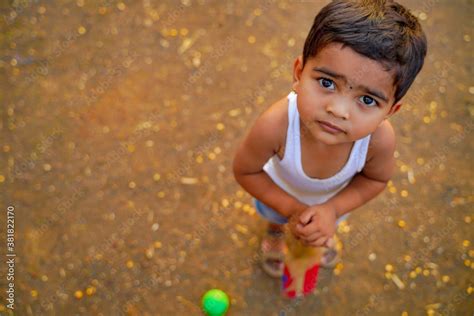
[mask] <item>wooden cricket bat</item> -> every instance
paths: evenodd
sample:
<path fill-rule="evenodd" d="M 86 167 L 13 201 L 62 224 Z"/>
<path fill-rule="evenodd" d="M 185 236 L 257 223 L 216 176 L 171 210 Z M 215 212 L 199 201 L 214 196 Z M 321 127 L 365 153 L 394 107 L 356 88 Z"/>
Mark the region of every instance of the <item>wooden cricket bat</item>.
<path fill-rule="evenodd" d="M 307 247 L 294 237 L 290 231 L 286 233 L 287 238 L 288 254 L 285 261 L 284 268 L 284 272 L 282 278 L 282 289 L 284 297 L 293 298 L 309 295 L 316 287 L 318 274 L 323 251 L 323 247 Z"/>

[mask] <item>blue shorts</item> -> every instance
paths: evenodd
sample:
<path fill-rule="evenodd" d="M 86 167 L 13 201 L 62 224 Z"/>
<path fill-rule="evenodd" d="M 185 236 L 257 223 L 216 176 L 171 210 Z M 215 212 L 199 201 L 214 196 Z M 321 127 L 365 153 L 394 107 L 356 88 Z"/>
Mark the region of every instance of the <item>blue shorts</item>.
<path fill-rule="evenodd" d="M 253 200 L 255 207 L 258 213 L 265 219 L 272 223 L 277 224 L 285 224 L 288 222 L 287 218 L 281 215 L 274 210 L 255 198 L 251 199 Z M 342 221 L 347 219 L 349 215 L 350 214 L 345 214 L 337 219 L 336 224 L 337 225 Z"/>

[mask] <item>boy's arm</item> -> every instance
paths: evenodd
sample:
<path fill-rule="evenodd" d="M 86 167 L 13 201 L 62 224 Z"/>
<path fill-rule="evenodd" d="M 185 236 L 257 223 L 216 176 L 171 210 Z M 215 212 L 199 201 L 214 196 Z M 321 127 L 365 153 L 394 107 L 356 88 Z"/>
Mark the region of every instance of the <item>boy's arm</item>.
<path fill-rule="evenodd" d="M 264 164 L 274 155 L 278 152 L 279 147 L 282 141 L 282 122 L 280 116 L 281 114 L 274 108 L 270 108 L 258 117 L 250 131 L 237 150 L 233 162 L 233 171 L 236 181 L 250 194 L 282 215 L 288 218 L 294 213 L 304 209 L 308 206 L 303 204 L 276 185 L 273 181 L 263 169 Z"/>
<path fill-rule="evenodd" d="M 384 190 L 394 171 L 395 161 L 393 154 L 395 149 L 395 135 L 391 124 L 387 120 L 382 123 L 372 135 L 368 153 L 367 161 L 361 173 L 357 174 L 347 186 L 337 194 L 326 202 L 334 208 L 336 212 L 336 216 L 339 217 L 364 204 L 376 196 Z"/>

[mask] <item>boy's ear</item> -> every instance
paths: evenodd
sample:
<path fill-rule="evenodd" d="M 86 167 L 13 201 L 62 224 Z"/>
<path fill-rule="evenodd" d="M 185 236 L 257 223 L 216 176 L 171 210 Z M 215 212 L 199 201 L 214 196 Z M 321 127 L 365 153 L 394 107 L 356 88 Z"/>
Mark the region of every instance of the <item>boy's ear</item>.
<path fill-rule="evenodd" d="M 301 55 L 295 59 L 293 67 L 293 90 L 297 91 L 297 88 L 301 79 L 301 75 L 303 70 L 303 66 L 302 57 Z"/>
<path fill-rule="evenodd" d="M 397 103 L 392 105 L 389 111 L 386 115 L 385 117 L 386 119 L 388 118 L 397 112 L 398 112 L 402 105 L 402 103 L 400 102 Z"/>

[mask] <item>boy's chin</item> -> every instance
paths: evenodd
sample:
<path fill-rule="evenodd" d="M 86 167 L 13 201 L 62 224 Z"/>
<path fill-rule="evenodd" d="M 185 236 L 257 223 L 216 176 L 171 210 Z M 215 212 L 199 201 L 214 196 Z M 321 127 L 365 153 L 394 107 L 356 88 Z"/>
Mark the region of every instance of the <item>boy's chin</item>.
<path fill-rule="evenodd" d="M 337 145 L 349 142 L 351 140 L 344 139 L 341 137 L 336 137 L 333 135 L 316 135 L 315 134 L 314 139 L 326 145 Z"/>
<path fill-rule="evenodd" d="M 345 144 L 352 143 L 356 141 L 365 137 L 366 135 L 359 137 L 355 138 L 353 137 L 355 136 L 346 134 L 341 137 L 336 137 L 327 135 L 316 137 L 314 138 L 318 141 L 321 142 L 326 145 L 340 145 Z"/>

